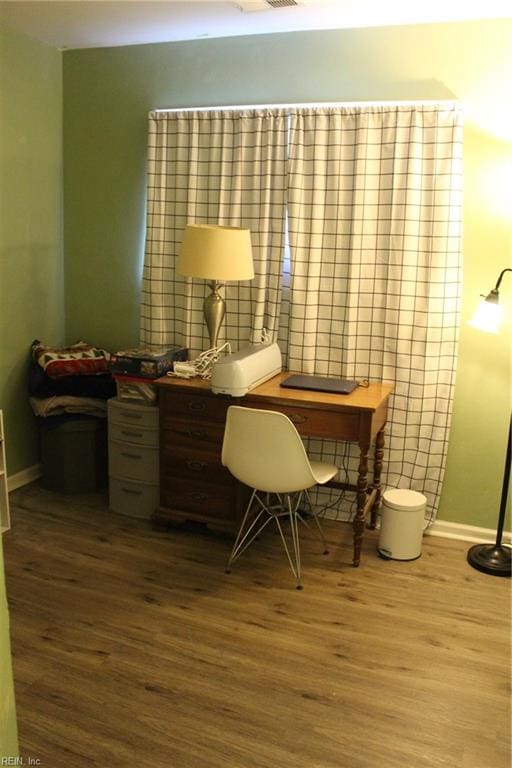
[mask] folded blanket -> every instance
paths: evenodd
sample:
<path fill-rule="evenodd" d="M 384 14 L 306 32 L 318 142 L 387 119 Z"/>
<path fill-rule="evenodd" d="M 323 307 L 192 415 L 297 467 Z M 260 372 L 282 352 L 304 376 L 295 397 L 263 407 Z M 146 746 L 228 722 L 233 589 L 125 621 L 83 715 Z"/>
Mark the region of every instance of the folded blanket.
<path fill-rule="evenodd" d="M 42 398 L 30 397 L 29 401 L 35 415 L 41 417 L 48 417 L 65 413 L 72 414 L 83 414 L 100 417 L 106 417 L 107 413 L 107 404 L 105 400 L 94 398 L 66 396 L 52 396 L 54 397 Z"/>
<path fill-rule="evenodd" d="M 76 376 L 64 376 L 60 378 L 51 378 L 44 371 L 42 367 L 35 362 L 31 362 L 29 367 L 28 384 L 29 395 L 37 397 L 46 397 L 68 395 L 79 397 L 91 397 L 107 399 L 116 396 L 116 382 L 110 373 L 85 374 Z"/>
<path fill-rule="evenodd" d="M 70 346 L 57 348 L 45 346 L 39 341 L 34 341 L 31 348 L 33 360 L 44 370 L 45 374 L 51 378 L 59 378 L 67 376 L 88 375 L 108 372 L 108 360 L 110 356 L 107 351 L 93 347 L 85 342 L 78 342 Z"/>

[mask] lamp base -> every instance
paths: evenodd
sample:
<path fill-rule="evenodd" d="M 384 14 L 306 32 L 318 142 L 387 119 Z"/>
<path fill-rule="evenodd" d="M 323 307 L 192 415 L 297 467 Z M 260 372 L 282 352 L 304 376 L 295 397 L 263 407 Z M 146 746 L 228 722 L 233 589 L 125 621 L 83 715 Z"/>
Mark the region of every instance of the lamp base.
<path fill-rule="evenodd" d="M 467 556 L 467 560 L 470 565 L 480 571 L 488 574 L 498 576 L 511 577 L 512 573 L 512 569 L 511 550 L 507 547 L 495 544 L 479 544 L 469 548 Z"/>
<path fill-rule="evenodd" d="M 217 281 L 212 281 L 209 285 L 211 289 L 211 294 L 204 299 L 203 311 L 210 339 L 210 348 L 213 349 L 217 347 L 219 331 L 223 321 L 226 309 L 225 301 L 219 293 L 219 289 L 224 284 Z"/>

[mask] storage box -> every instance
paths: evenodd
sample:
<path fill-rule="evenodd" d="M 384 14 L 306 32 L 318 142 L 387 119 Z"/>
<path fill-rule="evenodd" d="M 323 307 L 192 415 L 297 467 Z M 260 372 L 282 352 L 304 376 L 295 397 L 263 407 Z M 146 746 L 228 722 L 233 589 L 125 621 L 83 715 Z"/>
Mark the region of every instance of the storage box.
<path fill-rule="evenodd" d="M 70 494 L 92 492 L 106 487 L 108 459 L 107 452 L 107 420 L 96 418 L 75 418 L 53 424 L 50 416 L 41 426 L 40 434 L 41 440 L 41 460 L 43 472 L 42 485 L 49 490 Z"/>
<path fill-rule="evenodd" d="M 172 369 L 174 361 L 186 361 L 189 349 L 176 346 L 171 348 L 157 347 L 140 348 L 121 351 L 111 355 L 109 366 L 111 371 L 114 375 L 119 374 L 151 379 L 156 379 Z"/>

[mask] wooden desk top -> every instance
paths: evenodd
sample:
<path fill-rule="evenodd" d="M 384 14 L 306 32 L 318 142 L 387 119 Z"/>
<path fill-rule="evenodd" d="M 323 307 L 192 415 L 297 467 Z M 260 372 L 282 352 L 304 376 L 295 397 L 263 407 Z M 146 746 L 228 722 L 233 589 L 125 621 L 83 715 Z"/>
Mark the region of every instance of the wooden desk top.
<path fill-rule="evenodd" d="M 337 409 L 375 412 L 386 401 L 393 389 L 392 384 L 382 383 L 372 383 L 367 387 L 359 387 L 348 395 L 337 394 L 297 389 L 287 389 L 280 387 L 280 383 L 293 373 L 287 370 L 277 375 L 250 391 L 243 397 L 258 399 L 265 401 L 284 404 L 301 403 L 306 406 L 329 410 Z M 186 379 L 165 376 L 158 379 L 153 383 L 164 388 L 169 387 L 189 390 L 208 391 L 210 386 L 209 382 L 199 378 Z M 231 398 L 235 404 L 245 398 Z M 218 397 L 226 397 L 224 394 Z"/>
<path fill-rule="evenodd" d="M 279 374 L 265 382 L 249 392 L 245 397 L 255 397 L 280 402 L 284 404 L 301 403 L 318 408 L 331 409 L 335 408 L 364 410 L 372 412 L 376 411 L 389 396 L 393 388 L 391 384 L 379 383 L 372 383 L 367 387 L 358 387 L 348 395 L 313 391 L 300 389 L 283 388 L 279 385 L 293 373 L 287 371 Z"/>

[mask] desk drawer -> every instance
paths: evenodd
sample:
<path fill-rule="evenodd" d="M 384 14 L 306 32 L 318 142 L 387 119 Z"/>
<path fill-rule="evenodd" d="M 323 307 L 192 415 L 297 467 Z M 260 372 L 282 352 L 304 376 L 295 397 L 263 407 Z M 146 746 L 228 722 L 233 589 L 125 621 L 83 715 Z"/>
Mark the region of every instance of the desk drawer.
<path fill-rule="evenodd" d="M 252 401 L 243 402 L 248 407 L 259 408 L 281 412 L 289 417 L 303 437 L 311 437 L 355 441 L 359 440 L 360 422 L 360 416 L 356 413 L 304 408 L 293 406 Z"/>
<path fill-rule="evenodd" d="M 236 484 L 226 485 L 215 483 L 197 482 L 192 484 L 189 479 L 177 476 L 167 475 L 162 478 L 160 496 L 161 506 L 190 513 L 193 519 L 206 522 L 218 520 L 234 521 L 238 519 L 236 502 L 237 496 Z"/>
<path fill-rule="evenodd" d="M 204 451 L 183 450 L 182 446 L 165 446 L 162 450 L 162 466 L 171 470 L 173 475 L 189 478 L 192 485 L 196 483 L 205 481 L 227 485 L 231 485 L 233 481 L 233 476 L 221 463 L 220 454 Z"/>
<path fill-rule="evenodd" d="M 164 427 L 161 432 L 161 444 L 163 450 L 172 449 L 176 447 L 180 447 L 185 450 L 202 450 L 220 455 L 224 432 L 224 423 L 203 423 L 187 421 L 172 417 L 167 417 L 164 423 Z"/>
<path fill-rule="evenodd" d="M 224 424 L 227 408 L 233 403 L 231 399 L 226 399 L 212 394 L 173 392 L 161 390 L 160 408 L 161 412 L 161 429 L 173 428 L 174 419 L 193 421 L 211 422 Z"/>

